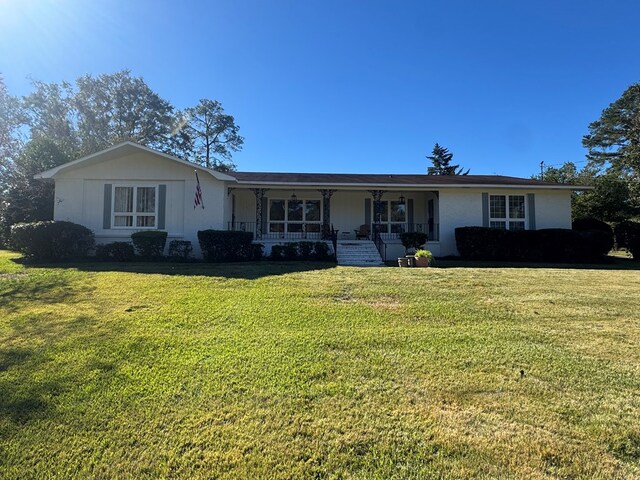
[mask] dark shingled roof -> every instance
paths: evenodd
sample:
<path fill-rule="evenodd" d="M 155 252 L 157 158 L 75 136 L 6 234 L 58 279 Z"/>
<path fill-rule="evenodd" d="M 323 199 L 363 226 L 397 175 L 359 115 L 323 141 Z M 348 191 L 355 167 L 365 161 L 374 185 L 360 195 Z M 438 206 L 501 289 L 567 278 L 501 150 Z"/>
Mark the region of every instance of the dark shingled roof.
<path fill-rule="evenodd" d="M 543 182 L 537 180 L 514 177 L 493 175 L 437 175 L 415 174 L 348 174 L 326 173 L 285 173 L 263 172 L 229 172 L 228 175 L 235 177 L 240 183 L 276 183 L 324 185 L 339 184 L 368 185 L 422 185 L 427 186 L 458 185 L 462 186 L 483 185 L 490 185 L 552 187 L 556 186 L 569 187 L 567 185 Z"/>

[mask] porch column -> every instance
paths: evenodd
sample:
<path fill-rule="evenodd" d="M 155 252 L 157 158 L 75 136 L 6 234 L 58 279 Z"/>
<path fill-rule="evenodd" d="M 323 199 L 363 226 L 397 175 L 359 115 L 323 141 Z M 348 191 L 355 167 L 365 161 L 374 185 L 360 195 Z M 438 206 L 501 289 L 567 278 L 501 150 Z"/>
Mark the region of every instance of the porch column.
<path fill-rule="evenodd" d="M 269 190 L 264 188 L 252 188 L 251 191 L 255 194 L 256 198 L 256 216 L 255 239 L 257 240 L 262 238 L 263 230 L 263 203 L 265 199 L 264 195 Z"/>
<path fill-rule="evenodd" d="M 374 222 L 375 226 L 374 231 L 374 237 L 379 234 L 380 230 L 380 226 L 381 210 L 381 199 L 385 191 L 381 190 L 369 190 L 369 192 L 373 196 L 374 204 Z"/>
<path fill-rule="evenodd" d="M 329 239 L 330 237 L 331 224 L 330 209 L 330 201 L 331 197 L 337 190 L 325 189 L 321 189 L 317 190 L 322 194 L 322 203 L 323 213 L 322 222 L 323 220 L 322 229 L 322 239 Z"/>

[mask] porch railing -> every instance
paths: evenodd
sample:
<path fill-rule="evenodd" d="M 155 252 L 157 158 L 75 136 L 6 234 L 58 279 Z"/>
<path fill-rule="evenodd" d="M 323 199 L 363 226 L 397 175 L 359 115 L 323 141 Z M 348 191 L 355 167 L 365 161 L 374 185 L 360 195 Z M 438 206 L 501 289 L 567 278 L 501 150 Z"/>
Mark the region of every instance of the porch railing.
<path fill-rule="evenodd" d="M 307 229 L 311 230 L 311 228 L 317 230 L 318 224 L 310 224 L 309 228 L 305 223 L 295 225 L 301 228 L 301 232 L 269 232 L 269 223 L 263 225 L 261 240 L 322 240 L 323 235 L 321 231 L 306 231 Z M 256 222 L 237 222 L 228 222 L 227 226 L 227 230 L 232 231 L 244 231 L 254 233 L 254 240 L 256 237 Z"/>
<path fill-rule="evenodd" d="M 374 232 L 372 238 L 375 245 L 382 259 L 382 261 L 386 263 L 386 250 L 387 246 L 382 237 L 380 233 L 376 233 L 374 229 Z"/>
<path fill-rule="evenodd" d="M 379 235 L 383 241 L 399 239 L 401 234 L 405 232 L 422 232 L 427 234 L 428 241 L 439 241 L 439 224 L 431 222 L 427 223 L 384 223 L 380 224 L 381 228 Z M 371 229 L 374 238 L 376 237 L 377 225 L 372 223 Z M 383 227 L 386 231 L 382 230 Z"/>
<path fill-rule="evenodd" d="M 372 224 L 370 230 L 372 233 L 371 238 L 375 243 L 377 238 L 384 242 L 399 239 L 402 232 L 422 232 L 426 233 L 429 241 L 439 241 L 439 224 L 435 223 L 382 223 L 379 232 L 376 224 Z M 332 240 L 331 231 L 324 235 L 321 231 L 317 231 L 319 224 L 295 224 L 296 228 L 301 228 L 299 232 L 284 231 L 280 232 L 273 232 L 269 231 L 269 222 L 263 225 L 261 240 L 270 240 L 328 240 Z M 227 230 L 232 231 L 243 231 L 252 232 L 255 238 L 257 224 L 254 222 L 237 222 L 228 222 L 227 226 Z M 384 227 L 386 231 L 382 230 Z"/>

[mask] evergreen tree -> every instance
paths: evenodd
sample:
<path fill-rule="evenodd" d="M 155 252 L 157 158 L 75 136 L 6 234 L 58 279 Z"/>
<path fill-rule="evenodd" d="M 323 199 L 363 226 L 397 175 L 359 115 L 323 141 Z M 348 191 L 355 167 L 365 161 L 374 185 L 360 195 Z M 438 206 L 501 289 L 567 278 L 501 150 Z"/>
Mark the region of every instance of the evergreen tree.
<path fill-rule="evenodd" d="M 458 165 L 451 165 L 450 163 L 453 157 L 453 154 L 449 152 L 447 148 L 442 147 L 436 142 L 431 155 L 426 157 L 432 162 L 433 166 L 427 168 L 427 175 L 466 175 L 469 173 L 469 169 L 463 173 L 463 169 Z"/>

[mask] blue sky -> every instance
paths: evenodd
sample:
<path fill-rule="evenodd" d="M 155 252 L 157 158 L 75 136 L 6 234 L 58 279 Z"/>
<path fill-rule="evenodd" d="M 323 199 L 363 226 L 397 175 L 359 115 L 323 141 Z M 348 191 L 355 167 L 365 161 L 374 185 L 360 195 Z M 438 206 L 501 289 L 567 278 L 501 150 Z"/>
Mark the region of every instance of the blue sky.
<path fill-rule="evenodd" d="M 235 118 L 246 140 L 244 150 L 233 157 L 241 170 L 269 171 L 423 173 L 428 165 L 427 156 L 436 141 L 454 152 L 454 162 L 471 169 L 471 173 L 528 176 L 537 172 L 540 160 L 550 164 L 585 161 L 581 140 L 589 124 L 631 84 L 640 81 L 640 38 L 637 25 L 640 1 L 459 1 L 291 0 L 157 1 L 111 0 L 0 0 L 0 71 L 12 94 L 27 94 L 30 89 L 28 76 L 45 81 L 72 80 L 85 73 L 96 75 L 128 68 L 178 108 L 194 105 L 201 98 L 218 99 Z"/>

